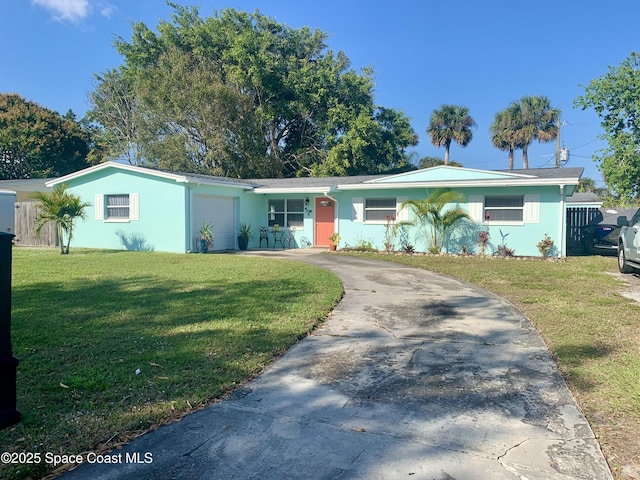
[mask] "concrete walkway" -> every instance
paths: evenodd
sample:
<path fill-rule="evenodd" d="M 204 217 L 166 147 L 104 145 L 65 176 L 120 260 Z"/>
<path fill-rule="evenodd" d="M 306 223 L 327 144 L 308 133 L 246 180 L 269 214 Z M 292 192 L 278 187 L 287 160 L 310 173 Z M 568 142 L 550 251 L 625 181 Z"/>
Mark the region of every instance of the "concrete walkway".
<path fill-rule="evenodd" d="M 462 480 L 612 479 L 594 435 L 556 368 L 545 345 L 528 320 L 509 303 L 478 288 L 441 275 L 395 264 L 319 253 L 310 249 L 259 253 L 307 262 L 334 271 L 343 281 L 346 295 L 325 325 L 299 343 L 261 375 L 223 401 L 137 439 L 112 455 L 122 454 L 118 464 L 86 464 L 66 474 L 64 478 L 101 479 L 350 479 L 383 480 L 406 479 Z"/>

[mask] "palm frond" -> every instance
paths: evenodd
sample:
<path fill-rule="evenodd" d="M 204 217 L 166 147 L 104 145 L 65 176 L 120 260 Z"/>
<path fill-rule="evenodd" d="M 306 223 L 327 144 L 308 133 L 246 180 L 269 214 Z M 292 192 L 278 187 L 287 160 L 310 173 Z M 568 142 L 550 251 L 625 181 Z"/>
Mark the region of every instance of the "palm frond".
<path fill-rule="evenodd" d="M 444 188 L 438 188 L 429 194 L 427 198 L 419 200 L 408 200 L 402 203 L 403 208 L 408 207 L 414 212 L 415 219 L 411 224 L 421 230 L 425 235 L 427 244 L 436 249 L 441 249 L 443 245 L 446 234 L 456 223 L 465 218 L 469 218 L 468 214 L 463 208 L 459 207 L 458 203 L 465 203 L 465 196 L 460 192 Z M 451 204 L 455 204 L 455 206 L 448 208 Z"/>

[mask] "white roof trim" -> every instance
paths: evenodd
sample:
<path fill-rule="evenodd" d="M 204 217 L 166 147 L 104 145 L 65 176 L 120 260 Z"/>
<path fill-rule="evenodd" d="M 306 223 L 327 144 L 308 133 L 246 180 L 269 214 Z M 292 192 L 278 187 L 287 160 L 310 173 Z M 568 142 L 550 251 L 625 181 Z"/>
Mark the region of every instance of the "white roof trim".
<path fill-rule="evenodd" d="M 547 186 L 570 185 L 578 185 L 579 181 L 577 178 L 566 178 L 542 179 L 534 177 L 526 178 L 513 178 L 497 179 L 475 180 L 466 180 L 450 181 L 446 180 L 436 181 L 412 182 L 384 183 L 375 184 L 369 183 L 340 185 L 333 187 L 336 190 L 360 190 L 375 189 L 432 188 L 445 187 L 450 188 L 473 187 L 506 187 L 529 186 Z"/>
<path fill-rule="evenodd" d="M 147 174 L 164 178 L 172 179 L 178 182 L 182 182 L 186 183 L 186 177 L 165 172 L 156 171 L 141 167 L 125 164 L 110 161 L 99 164 L 58 178 L 47 182 L 45 185 L 49 187 L 82 177 L 88 174 L 111 168 L 115 168 L 128 171 Z"/>
<path fill-rule="evenodd" d="M 263 194 L 286 193 L 318 193 L 323 194 L 328 191 L 333 191 L 337 188 L 334 186 L 327 186 L 323 187 L 297 187 L 299 188 L 291 187 L 257 187 L 253 189 L 253 192 L 257 194 Z"/>
<path fill-rule="evenodd" d="M 173 180 L 177 183 L 186 183 L 212 185 L 217 185 L 249 189 L 253 189 L 253 184 L 228 182 L 215 178 L 209 179 L 174 173 L 167 172 L 136 166 L 109 161 L 104 163 L 87 168 L 44 183 L 48 187 L 63 183 L 108 168 L 114 168 L 158 177 Z"/>
<path fill-rule="evenodd" d="M 490 180 L 496 180 L 496 177 L 502 177 L 506 180 L 507 179 L 537 178 L 533 175 L 516 173 L 512 173 L 492 170 L 484 170 L 471 168 L 450 166 L 448 165 L 440 165 L 436 166 L 392 175 L 367 181 L 366 183 L 383 183 L 391 179 L 417 175 L 415 174 L 419 172 L 431 170 L 443 170 L 462 171 L 485 174 L 489 173 L 493 178 Z M 476 179 L 473 181 L 480 181 L 483 179 Z"/>

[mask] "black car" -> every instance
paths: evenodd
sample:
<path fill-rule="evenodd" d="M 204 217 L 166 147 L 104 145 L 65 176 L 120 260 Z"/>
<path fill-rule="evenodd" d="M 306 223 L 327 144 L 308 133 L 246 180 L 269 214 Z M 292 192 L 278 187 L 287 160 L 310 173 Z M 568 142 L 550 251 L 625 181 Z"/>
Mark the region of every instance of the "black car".
<path fill-rule="evenodd" d="M 589 224 L 581 228 L 582 248 L 584 254 L 617 255 L 618 239 L 620 232 L 620 227 L 618 224 L 618 217 L 626 215 L 630 219 L 638 209 L 608 209 L 603 211 L 602 216 L 598 216 Z"/>

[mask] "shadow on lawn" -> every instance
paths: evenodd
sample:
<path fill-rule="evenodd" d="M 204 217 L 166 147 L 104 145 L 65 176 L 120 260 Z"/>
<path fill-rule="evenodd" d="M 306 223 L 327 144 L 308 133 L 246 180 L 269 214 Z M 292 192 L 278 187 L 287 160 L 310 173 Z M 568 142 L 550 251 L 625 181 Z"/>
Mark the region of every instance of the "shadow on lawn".
<path fill-rule="evenodd" d="M 570 370 L 564 373 L 571 375 L 573 383 L 582 391 L 591 390 L 596 386 L 597 382 L 581 373 L 581 367 L 586 363 L 595 360 L 611 356 L 615 353 L 616 349 L 611 346 L 598 343 L 596 344 L 574 344 L 558 345 L 554 347 L 553 351 L 555 357 L 561 359 L 560 365 L 566 365 Z"/>
<path fill-rule="evenodd" d="M 13 350 L 19 359 L 18 402 L 24 420 L 14 435 L 51 448 L 63 446 L 65 451 L 81 451 L 107 441 L 114 433 L 143 429 L 173 416 L 205 405 L 259 372 L 310 330 L 321 319 L 313 318 L 313 295 L 326 287 L 322 283 L 293 277 L 275 282 L 262 280 L 230 281 L 223 284 L 160 280 L 140 276 L 117 281 L 109 279 L 89 279 L 67 280 L 63 283 L 43 282 L 13 288 Z M 54 438 L 58 431 L 64 438 Z"/>

